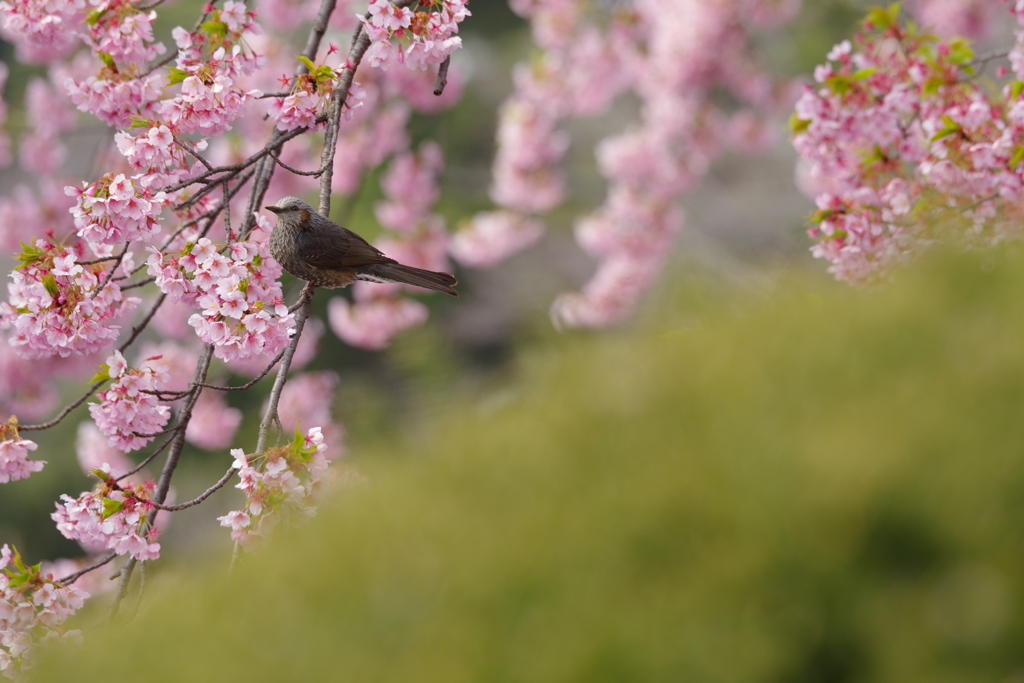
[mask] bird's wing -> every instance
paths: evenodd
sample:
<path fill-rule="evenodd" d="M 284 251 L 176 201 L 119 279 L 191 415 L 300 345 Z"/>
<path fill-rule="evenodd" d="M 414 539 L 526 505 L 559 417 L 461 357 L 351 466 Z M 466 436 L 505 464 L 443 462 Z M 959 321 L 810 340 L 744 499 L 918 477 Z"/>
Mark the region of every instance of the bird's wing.
<path fill-rule="evenodd" d="M 304 234 L 298 249 L 299 258 L 310 265 L 319 268 L 331 270 L 370 264 L 389 263 L 393 261 L 354 232 L 335 225 L 332 230 L 326 230 L 314 235 Z"/>

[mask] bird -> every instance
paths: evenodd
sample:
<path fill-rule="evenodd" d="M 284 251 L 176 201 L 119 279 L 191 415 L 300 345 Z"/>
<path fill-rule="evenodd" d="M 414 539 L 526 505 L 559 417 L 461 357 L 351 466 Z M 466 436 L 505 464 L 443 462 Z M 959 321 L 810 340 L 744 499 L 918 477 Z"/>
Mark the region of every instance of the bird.
<path fill-rule="evenodd" d="M 277 223 L 270 236 L 269 245 L 271 254 L 290 275 L 306 281 L 313 287 L 334 288 L 344 287 L 358 280 L 381 283 L 396 283 L 416 286 L 457 297 L 455 277 L 448 273 L 430 271 L 401 264 L 385 255 L 357 234 L 320 215 L 310 204 L 298 198 L 290 196 L 280 199 L 275 205 L 264 208 L 278 215 Z"/>

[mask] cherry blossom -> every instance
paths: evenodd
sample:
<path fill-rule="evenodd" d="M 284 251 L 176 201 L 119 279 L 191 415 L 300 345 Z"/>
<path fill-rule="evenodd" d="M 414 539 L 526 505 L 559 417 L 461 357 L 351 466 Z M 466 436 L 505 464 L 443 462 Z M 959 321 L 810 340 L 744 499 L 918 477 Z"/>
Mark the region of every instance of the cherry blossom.
<path fill-rule="evenodd" d="M 0 548 L 0 674 L 11 680 L 23 680 L 32 665 L 32 652 L 34 644 L 57 640 L 81 643 L 81 631 L 63 628 L 67 619 L 83 606 L 90 594 L 75 586 L 65 586 L 57 582 L 53 572 L 42 573 L 39 565 L 27 566 L 16 549 L 6 544 Z"/>
<path fill-rule="evenodd" d="M 170 417 L 170 409 L 159 402 L 156 396 L 150 393 L 163 388 L 167 380 L 166 369 L 160 365 L 145 363 L 138 369 L 128 367 L 120 351 L 115 351 L 101 371 L 116 381 L 107 390 L 96 394 L 101 403 L 89 403 L 89 411 L 100 431 L 108 437 L 109 444 L 126 453 L 140 448 L 155 438 L 154 433 L 160 432 Z"/>
<path fill-rule="evenodd" d="M 8 302 L 0 304 L 0 328 L 11 330 L 10 345 L 25 357 L 36 358 L 57 354 L 64 357 L 74 354 L 94 353 L 108 347 L 118 336 L 119 327 L 111 323 L 140 302 L 137 298 L 123 296 L 118 286 L 109 281 L 101 290 L 100 276 L 104 276 L 104 269 L 98 264 L 86 268 L 76 263 L 76 253 L 39 239 L 35 246 L 24 245 L 19 259 L 24 265 L 10 274 L 11 281 L 8 285 Z"/>
<path fill-rule="evenodd" d="M 485 268 L 493 266 L 533 244 L 543 236 L 544 225 L 539 221 L 509 210 L 476 213 L 468 224 L 459 230 L 452 238 L 450 251 L 454 258 L 464 265 L 476 268 Z"/>
<path fill-rule="evenodd" d="M 246 548 L 260 537 L 265 537 L 281 515 L 293 509 L 311 516 L 315 511 L 313 503 L 322 478 L 329 464 L 324 455 L 326 447 L 320 426 L 310 429 L 304 434 L 296 427 L 294 441 L 286 447 L 272 448 L 265 453 L 247 456 L 241 448 L 230 451 L 241 481 L 236 485 L 246 496 L 246 506 L 217 518 L 222 527 L 231 528 L 231 539 Z"/>
<path fill-rule="evenodd" d="M 0 426 L 0 483 L 6 483 L 28 478 L 31 474 L 42 470 L 46 461 L 33 461 L 28 459 L 28 451 L 33 451 L 37 449 L 37 444 L 33 441 L 22 439 L 18 433 L 18 423 L 16 417 L 11 417 L 7 424 Z"/>
<path fill-rule="evenodd" d="M 61 495 L 62 503 L 57 503 L 55 512 L 50 515 L 61 534 L 70 539 L 78 541 L 86 547 L 108 549 L 120 555 L 127 554 L 137 560 L 151 560 L 159 558 L 160 544 L 156 542 L 158 531 L 150 527 L 147 516 L 154 508 L 151 501 L 156 487 L 152 481 L 133 485 L 121 485 L 111 476 L 100 469 L 92 472 L 102 480 L 93 491 L 83 493 L 77 498 Z"/>
<path fill-rule="evenodd" d="M 163 192 L 154 193 L 146 188 L 135 188 L 133 181 L 120 174 L 116 175 L 108 173 L 100 180 L 90 185 L 84 183 L 81 190 L 71 187 L 64 188 L 66 193 L 77 198 L 77 205 L 71 210 L 79 237 L 98 245 L 112 245 L 127 241 L 148 239 L 156 234 L 160 228 L 158 217 L 167 198 Z"/>
<path fill-rule="evenodd" d="M 214 345 L 216 357 L 227 361 L 261 355 L 269 359 L 288 343 L 293 318 L 283 303 L 279 278 L 282 270 L 270 255 L 266 241 L 235 242 L 228 247 L 226 256 L 207 238 L 201 238 L 196 244 L 190 244 L 177 255 L 161 253 L 154 249 L 147 263 L 150 273 L 156 277 L 156 284 L 174 300 L 184 300 L 204 310 L 191 316 L 188 321 L 201 339 Z"/>

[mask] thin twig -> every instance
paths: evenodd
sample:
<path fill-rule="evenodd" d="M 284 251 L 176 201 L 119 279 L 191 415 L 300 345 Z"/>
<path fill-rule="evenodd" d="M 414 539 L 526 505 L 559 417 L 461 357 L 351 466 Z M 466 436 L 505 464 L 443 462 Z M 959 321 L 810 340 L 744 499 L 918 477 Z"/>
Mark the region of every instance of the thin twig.
<path fill-rule="evenodd" d="M 90 298 L 94 298 L 107 286 L 127 252 L 131 242 L 126 242 L 124 247 L 121 251 L 115 258 L 115 263 L 109 270 L 101 284 L 91 292 Z"/>
<path fill-rule="evenodd" d="M 169 446 L 175 437 L 172 436 L 166 440 L 149 456 L 130 471 L 119 477 L 115 480 L 118 482 L 139 472 Z"/>
<path fill-rule="evenodd" d="M 213 170 L 213 167 L 198 151 L 190 141 L 182 136 L 176 136 L 175 140 L 177 144 L 209 170 Z"/>
<path fill-rule="evenodd" d="M 122 353 L 128 348 L 148 325 L 155 314 L 166 298 L 166 293 L 161 293 L 154 303 L 151 309 L 144 319 L 139 324 L 133 328 L 132 333 L 126 341 L 117 349 Z"/>
<path fill-rule="evenodd" d="M 33 425 L 18 425 L 18 431 L 35 431 L 47 429 L 58 424 L 74 409 L 80 405 L 93 395 L 100 386 L 108 380 L 104 379 L 91 385 L 90 389 L 82 396 L 71 404 L 66 407 L 54 418 L 47 422 Z"/>
<path fill-rule="evenodd" d="M 153 503 L 157 509 L 171 512 L 183 510 L 200 504 L 215 492 L 224 486 L 236 471 L 236 469 L 233 465 L 216 483 L 195 499 L 178 505 L 169 506 Z"/>
<path fill-rule="evenodd" d="M 146 433 L 132 432 L 131 435 L 142 438 L 156 438 L 156 437 L 174 433 L 180 430 L 183 425 L 179 423 L 161 431 L 153 433 Z"/>
<path fill-rule="evenodd" d="M 271 154 L 270 156 L 274 159 L 277 164 L 286 170 L 296 175 L 318 177 L 323 174 L 324 170 L 322 168 L 315 171 L 301 171 L 290 166 L 281 161 L 277 155 Z"/>
<path fill-rule="evenodd" d="M 436 96 L 441 96 L 447 83 L 447 77 L 450 64 L 451 55 L 449 54 L 439 66 L 435 87 L 433 94 Z"/>
<path fill-rule="evenodd" d="M 265 451 L 270 427 L 274 420 L 278 419 L 277 412 L 280 396 L 286 381 L 291 362 L 309 312 L 314 289 L 311 285 L 307 284 L 302 291 L 300 298 L 302 304 L 298 310 L 295 321 L 295 327 L 292 339 L 287 347 L 281 359 L 274 385 L 271 392 L 267 408 L 259 428 L 258 439 L 255 453 L 261 453 Z"/>
<path fill-rule="evenodd" d="M 240 386 L 226 386 L 207 384 L 199 384 L 198 386 L 219 391 L 238 391 L 245 390 L 253 386 L 266 376 L 281 359 L 286 351 L 286 346 L 259 375 L 249 382 Z"/>
<path fill-rule="evenodd" d="M 73 584 L 79 578 L 85 574 L 109 563 L 118 555 L 112 552 L 98 561 L 69 575 L 57 580 L 57 583 L 66 586 Z"/>
<path fill-rule="evenodd" d="M 122 291 L 140 287 L 144 286 L 151 283 L 155 281 L 155 276 L 150 276 L 144 279 L 119 287 Z"/>
<path fill-rule="evenodd" d="M 153 503 L 163 505 L 170 487 L 170 483 L 179 461 L 184 444 L 185 428 L 191 418 L 192 409 L 202 390 L 195 385 L 204 381 L 212 358 L 213 345 L 206 343 L 193 374 L 189 387 L 195 387 L 195 391 L 187 397 L 179 412 L 178 420 L 182 428 L 170 439 L 171 449 L 161 473 Z M 114 619 L 127 592 L 128 586 L 136 561 L 131 557 L 121 569 L 119 586 L 108 611 L 108 622 Z M 147 527 L 153 528 L 157 512 L 155 508 L 147 517 Z"/>

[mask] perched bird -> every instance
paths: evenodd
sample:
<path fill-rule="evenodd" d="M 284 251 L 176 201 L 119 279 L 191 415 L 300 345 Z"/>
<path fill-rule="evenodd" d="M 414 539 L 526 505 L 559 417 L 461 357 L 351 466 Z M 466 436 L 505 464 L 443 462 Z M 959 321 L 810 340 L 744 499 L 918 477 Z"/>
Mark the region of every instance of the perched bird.
<path fill-rule="evenodd" d="M 286 197 L 266 209 L 278 215 L 278 221 L 270 236 L 269 244 L 272 255 L 288 273 L 317 287 L 332 288 L 344 287 L 358 280 L 382 283 L 402 283 L 458 296 L 453 287 L 458 281 L 451 274 L 431 271 L 404 265 L 386 256 L 355 233 L 320 215 L 311 205 L 295 197 Z"/>

